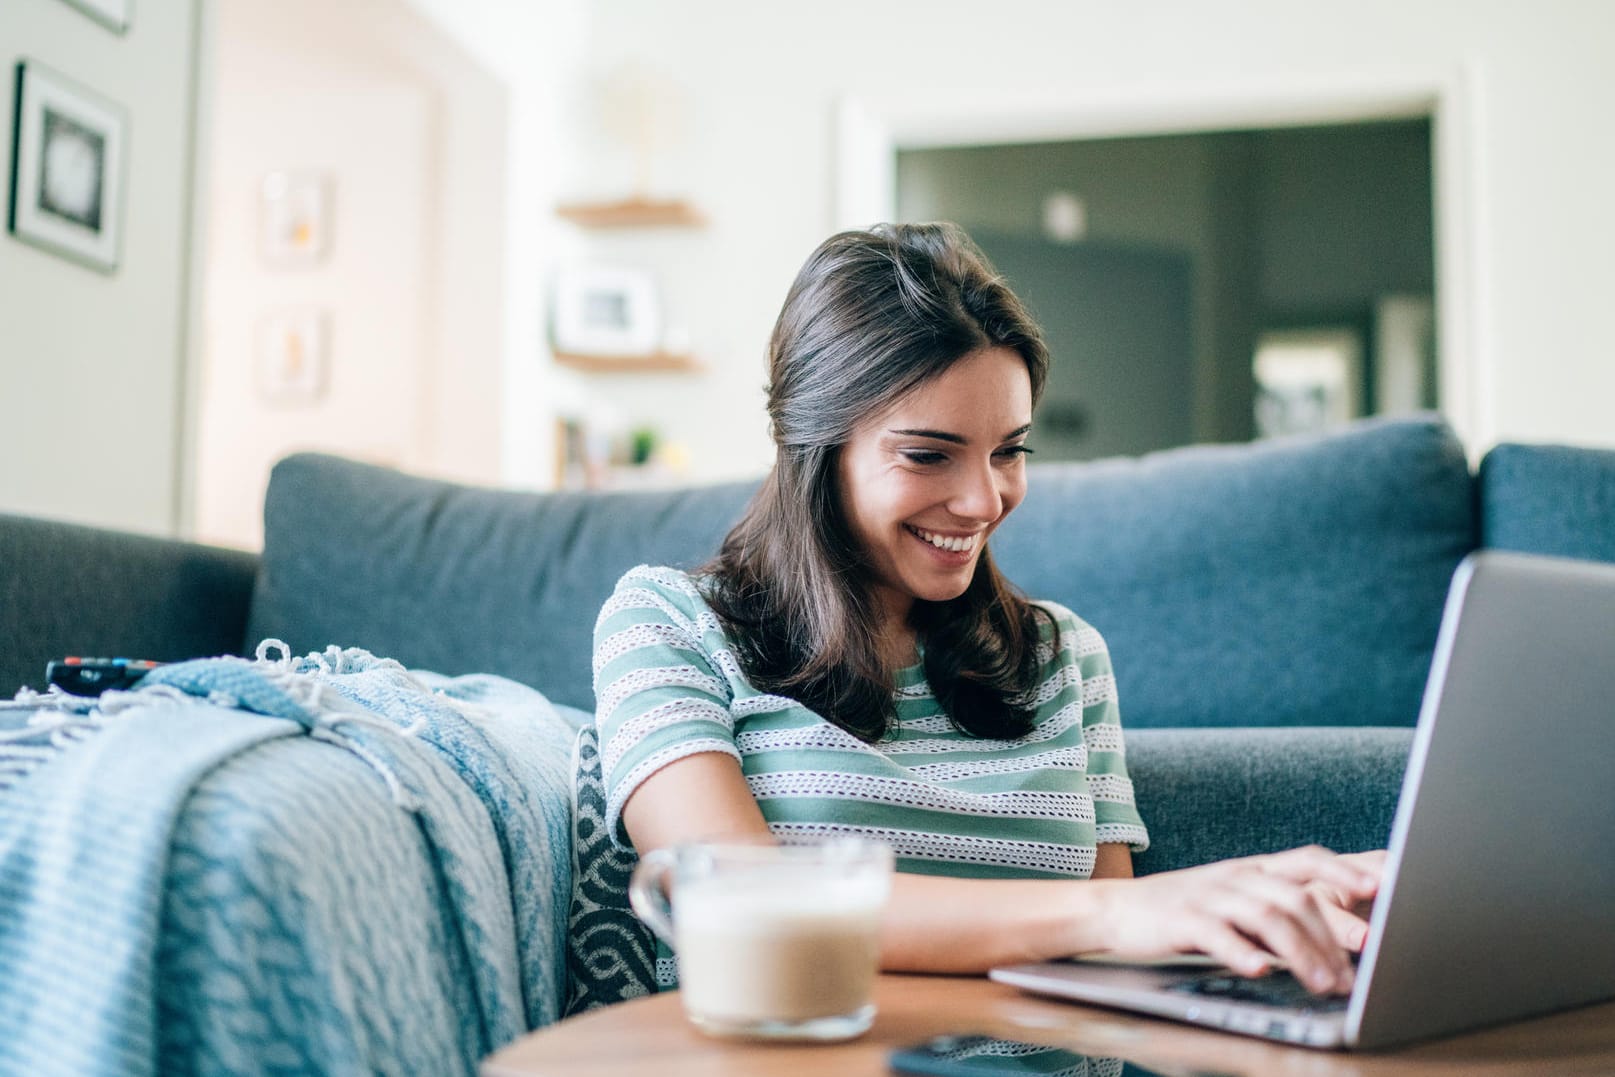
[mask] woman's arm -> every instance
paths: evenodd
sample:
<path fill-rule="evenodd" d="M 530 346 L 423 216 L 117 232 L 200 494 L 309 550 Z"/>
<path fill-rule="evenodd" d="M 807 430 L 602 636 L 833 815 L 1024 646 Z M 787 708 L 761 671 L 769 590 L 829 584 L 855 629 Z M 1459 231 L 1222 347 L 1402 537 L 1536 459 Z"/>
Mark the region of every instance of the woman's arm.
<path fill-rule="evenodd" d="M 1351 966 L 1311 887 L 1324 888 L 1353 902 L 1373 897 L 1379 878 L 1372 866 L 1311 847 L 1134 879 L 1125 846 L 1102 845 L 1094 880 L 988 880 L 897 874 L 883 928 L 881 962 L 890 971 L 981 972 L 996 965 L 1104 951 L 1126 958 L 1148 958 L 1180 953 L 1204 952 L 1247 976 L 1269 971 L 1275 955 L 1316 991 L 1345 991 L 1351 986 Z M 645 779 L 623 805 L 623 821 L 636 848 L 642 851 L 694 841 L 769 837 L 769 830 L 734 758 L 710 751 L 676 760 Z"/>

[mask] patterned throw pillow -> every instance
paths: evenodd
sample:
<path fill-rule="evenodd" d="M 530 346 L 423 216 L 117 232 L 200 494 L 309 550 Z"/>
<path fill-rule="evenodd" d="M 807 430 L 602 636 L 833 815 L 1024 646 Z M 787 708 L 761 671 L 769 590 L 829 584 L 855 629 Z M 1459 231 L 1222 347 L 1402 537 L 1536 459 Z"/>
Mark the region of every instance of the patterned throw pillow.
<path fill-rule="evenodd" d="M 614 845 L 605 821 L 606 802 L 596 730 L 588 723 L 579 732 L 574 748 L 573 877 L 567 936 L 568 995 L 564 1016 L 676 986 L 676 969 L 649 929 L 631 912 L 627 895 L 628 881 L 639 859 L 633 850 Z"/>

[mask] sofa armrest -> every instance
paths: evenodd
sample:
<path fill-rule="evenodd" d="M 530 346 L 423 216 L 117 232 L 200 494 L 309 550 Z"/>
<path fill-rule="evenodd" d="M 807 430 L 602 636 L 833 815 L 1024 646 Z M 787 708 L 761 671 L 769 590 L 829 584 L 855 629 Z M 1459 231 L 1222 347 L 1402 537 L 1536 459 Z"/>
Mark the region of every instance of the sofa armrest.
<path fill-rule="evenodd" d="M 1346 853 L 1384 847 L 1389 837 L 1413 736 L 1411 728 L 1367 728 L 1217 729 L 1131 730 L 1127 735 L 1128 766 L 1137 803 L 1151 836 L 1151 846 L 1135 858 L 1135 869 L 1140 875 L 1315 843 Z"/>
<path fill-rule="evenodd" d="M 46 661 L 72 654 L 145 658 L 163 661 L 241 652 L 258 560 L 257 555 L 191 543 L 0 513 L 0 698 L 10 698 L 22 685 L 43 688 Z"/>
<path fill-rule="evenodd" d="M 212 771 L 189 796 L 174 833 L 156 966 L 160 1072 L 471 1074 L 480 1055 L 503 1044 L 508 1034 L 488 1040 L 473 965 L 494 959 L 460 944 L 447 880 L 436 868 L 419 819 L 393 805 L 376 775 L 358 756 L 307 737 L 288 737 L 257 746 Z"/>

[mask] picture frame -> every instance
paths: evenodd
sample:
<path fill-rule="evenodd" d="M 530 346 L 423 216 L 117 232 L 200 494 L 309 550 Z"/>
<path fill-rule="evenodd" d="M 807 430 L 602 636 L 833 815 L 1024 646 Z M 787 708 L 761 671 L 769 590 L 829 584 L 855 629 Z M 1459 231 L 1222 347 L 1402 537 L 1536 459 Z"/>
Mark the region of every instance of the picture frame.
<path fill-rule="evenodd" d="M 1320 325 L 1270 330 L 1258 334 L 1253 366 L 1255 387 L 1254 420 L 1258 439 L 1295 434 L 1316 434 L 1336 429 L 1365 414 L 1362 388 L 1366 338 L 1351 325 Z"/>
<path fill-rule="evenodd" d="M 553 342 L 557 352 L 600 357 L 634 357 L 656 353 L 661 336 L 659 300 L 654 279 L 647 271 L 617 267 L 573 266 L 558 271 L 554 285 Z"/>
<path fill-rule="evenodd" d="M 307 171 L 275 171 L 266 175 L 260 185 L 260 257 L 266 265 L 276 268 L 309 268 L 321 264 L 330 253 L 332 237 L 332 210 L 334 198 L 334 181 L 327 173 Z"/>
<path fill-rule="evenodd" d="M 15 66 L 15 103 L 8 211 L 8 231 L 16 238 L 108 274 L 116 270 L 121 252 L 123 195 L 128 121 L 126 111 L 116 103 L 33 60 L 21 60 Z"/>
<path fill-rule="evenodd" d="M 328 379 L 329 317 L 323 309 L 316 307 L 297 307 L 267 314 L 258 321 L 256 348 L 256 387 L 261 400 L 274 406 L 293 407 L 313 404 L 325 395 Z"/>
<path fill-rule="evenodd" d="M 115 33 L 122 34 L 128 30 L 131 22 L 133 0 L 65 0 L 69 4 Z"/>

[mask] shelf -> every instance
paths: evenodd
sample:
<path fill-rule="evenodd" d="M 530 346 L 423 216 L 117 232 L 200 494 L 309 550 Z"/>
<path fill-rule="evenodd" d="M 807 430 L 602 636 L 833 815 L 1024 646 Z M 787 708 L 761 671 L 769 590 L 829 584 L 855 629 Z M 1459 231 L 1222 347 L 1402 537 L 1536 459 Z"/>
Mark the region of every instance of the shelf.
<path fill-rule="evenodd" d="M 589 355 L 556 351 L 554 355 L 555 362 L 581 371 L 595 373 L 698 373 L 704 371 L 704 365 L 692 355 L 663 352 L 615 356 Z"/>
<path fill-rule="evenodd" d="M 594 228 L 678 227 L 700 227 L 706 224 L 705 216 L 684 200 L 653 200 L 636 197 L 612 202 L 586 202 L 562 204 L 555 209 L 558 215 L 579 225 Z"/>

